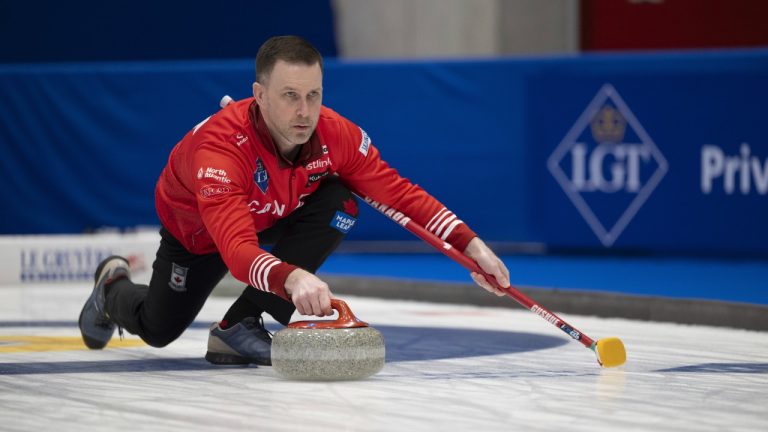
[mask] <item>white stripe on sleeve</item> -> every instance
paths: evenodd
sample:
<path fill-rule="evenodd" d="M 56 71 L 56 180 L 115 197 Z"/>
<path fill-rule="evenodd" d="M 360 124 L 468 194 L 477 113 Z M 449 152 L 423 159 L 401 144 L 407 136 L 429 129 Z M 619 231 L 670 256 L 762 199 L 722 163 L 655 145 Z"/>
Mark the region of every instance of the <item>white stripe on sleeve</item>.
<path fill-rule="evenodd" d="M 257 287 L 257 269 L 261 262 L 270 257 L 270 254 L 265 253 L 256 257 L 252 263 L 249 270 L 249 278 L 248 280 L 251 286 Z"/>
<path fill-rule="evenodd" d="M 431 230 L 431 226 L 437 217 L 438 218 L 443 212 L 447 211 L 447 208 L 443 207 L 440 211 L 435 214 L 426 225 L 425 227 L 429 230 Z"/>
<path fill-rule="evenodd" d="M 271 268 L 281 262 L 280 260 L 268 253 L 264 253 L 256 258 L 251 266 L 249 277 L 249 281 L 252 286 L 263 291 L 268 291 L 268 283 L 266 283 L 266 276 Z"/>
<path fill-rule="evenodd" d="M 262 273 L 263 289 L 265 291 L 270 292 L 269 288 L 268 277 L 270 270 L 275 266 L 281 263 L 282 262 L 276 259 L 275 260 L 270 262 L 263 271 Z"/>
<path fill-rule="evenodd" d="M 445 218 L 450 216 L 453 213 L 446 209 L 444 209 L 441 213 L 439 217 L 429 226 L 426 228 L 430 231 L 434 233 L 437 227 Z"/>
<path fill-rule="evenodd" d="M 434 231 L 435 235 L 440 236 L 444 228 L 452 221 L 456 219 L 457 219 L 456 215 L 451 213 L 451 215 L 442 222 L 438 228 Z"/>
<path fill-rule="evenodd" d="M 454 228 L 463 222 L 462 220 L 456 219 L 449 226 L 440 238 L 444 241 L 447 241 L 448 235 L 452 232 Z"/>
<path fill-rule="evenodd" d="M 263 281 L 263 277 L 266 268 L 270 266 L 274 262 L 280 263 L 278 262 L 280 261 L 270 255 L 269 254 L 269 258 L 264 260 L 257 266 L 257 270 L 255 280 L 257 283 L 256 287 L 263 291 L 267 291 L 267 290 Z"/>

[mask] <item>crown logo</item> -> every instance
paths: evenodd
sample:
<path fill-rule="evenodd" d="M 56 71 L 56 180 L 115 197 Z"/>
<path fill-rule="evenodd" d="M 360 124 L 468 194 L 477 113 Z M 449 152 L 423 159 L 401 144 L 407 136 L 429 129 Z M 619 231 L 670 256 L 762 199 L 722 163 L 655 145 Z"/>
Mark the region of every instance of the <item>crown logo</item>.
<path fill-rule="evenodd" d="M 604 105 L 597 113 L 592 120 L 591 125 L 591 129 L 593 137 L 598 143 L 619 143 L 623 142 L 626 126 L 626 120 L 623 116 L 617 109 L 610 105 Z"/>

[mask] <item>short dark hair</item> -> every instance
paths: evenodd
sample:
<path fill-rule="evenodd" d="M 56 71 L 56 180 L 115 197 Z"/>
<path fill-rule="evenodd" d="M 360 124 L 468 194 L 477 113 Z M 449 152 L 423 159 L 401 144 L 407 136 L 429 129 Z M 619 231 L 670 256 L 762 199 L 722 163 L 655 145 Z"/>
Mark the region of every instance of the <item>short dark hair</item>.
<path fill-rule="evenodd" d="M 315 47 L 309 42 L 302 38 L 297 36 L 288 35 L 286 36 L 278 36 L 272 37 L 262 44 L 258 52 L 256 59 L 256 81 L 263 84 L 269 76 L 278 60 L 282 60 L 289 63 L 298 63 L 310 66 L 318 63 L 322 72 L 323 66 L 323 60 L 321 55 Z"/>

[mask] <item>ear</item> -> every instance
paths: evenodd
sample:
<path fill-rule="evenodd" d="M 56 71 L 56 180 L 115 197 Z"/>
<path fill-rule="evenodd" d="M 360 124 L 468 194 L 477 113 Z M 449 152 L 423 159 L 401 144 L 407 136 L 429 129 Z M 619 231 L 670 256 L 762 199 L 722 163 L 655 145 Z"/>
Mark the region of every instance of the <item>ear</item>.
<path fill-rule="evenodd" d="M 262 105 L 265 89 L 260 83 L 256 82 L 254 82 L 252 87 L 253 91 L 253 95 L 257 103 L 257 104 Z"/>

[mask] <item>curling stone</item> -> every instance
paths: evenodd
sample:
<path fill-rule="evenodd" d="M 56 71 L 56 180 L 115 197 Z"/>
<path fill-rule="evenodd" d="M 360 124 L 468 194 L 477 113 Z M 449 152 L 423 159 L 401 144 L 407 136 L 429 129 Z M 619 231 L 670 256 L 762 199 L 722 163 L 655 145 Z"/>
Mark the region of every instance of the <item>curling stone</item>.
<path fill-rule="evenodd" d="M 385 355 L 384 341 L 381 333 L 356 317 L 343 300 L 331 299 L 331 307 L 339 312 L 337 320 L 301 321 L 292 323 L 275 334 L 272 343 L 272 367 L 280 375 L 291 380 L 325 381 L 362 379 L 377 373 L 383 368 Z"/>

